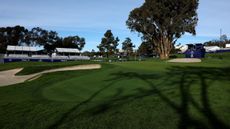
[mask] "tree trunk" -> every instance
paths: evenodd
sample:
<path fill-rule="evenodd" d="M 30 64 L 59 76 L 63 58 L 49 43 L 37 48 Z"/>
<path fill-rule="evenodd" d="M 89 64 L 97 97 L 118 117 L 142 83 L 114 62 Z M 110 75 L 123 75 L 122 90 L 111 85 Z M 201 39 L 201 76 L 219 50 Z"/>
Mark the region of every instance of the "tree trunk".
<path fill-rule="evenodd" d="M 169 59 L 169 55 L 171 50 L 172 50 L 172 43 L 168 38 L 162 37 L 160 41 L 159 42 L 158 46 L 157 47 L 157 51 L 160 57 L 160 59 L 164 60 Z"/>
<path fill-rule="evenodd" d="M 160 53 L 160 59 L 163 60 L 169 59 L 169 54 L 165 53 Z"/>
<path fill-rule="evenodd" d="M 108 60 L 109 57 L 109 52 L 106 52 L 106 56 Z"/>

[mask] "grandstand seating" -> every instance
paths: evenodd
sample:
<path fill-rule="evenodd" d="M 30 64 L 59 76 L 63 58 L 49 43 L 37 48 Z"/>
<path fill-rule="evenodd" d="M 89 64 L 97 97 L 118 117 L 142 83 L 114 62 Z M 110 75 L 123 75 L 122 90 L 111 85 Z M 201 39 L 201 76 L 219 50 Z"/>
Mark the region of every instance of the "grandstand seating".
<path fill-rule="evenodd" d="M 48 55 L 32 55 L 32 58 L 41 59 L 47 59 L 52 58 Z"/>
<path fill-rule="evenodd" d="M 4 62 L 10 62 L 27 61 L 36 61 L 53 62 L 57 62 L 77 60 L 89 60 L 91 59 L 87 56 L 71 56 L 71 54 L 80 54 L 80 52 L 78 49 L 64 48 L 57 48 L 55 53 L 52 54 L 52 56 L 46 55 L 34 55 L 31 53 L 39 51 L 34 47 L 16 46 L 12 46 L 8 45 L 7 48 L 8 54 L 5 54 L 4 57 Z M 21 52 L 23 54 L 17 54 Z M 68 54 L 70 56 L 64 56 Z M 12 54 L 13 53 L 15 54 Z M 26 53 L 28 54 L 25 54 Z M 64 55 L 61 55 L 62 54 Z"/>
<path fill-rule="evenodd" d="M 87 56 L 69 56 L 69 59 L 72 60 L 89 60 L 91 59 Z"/>
<path fill-rule="evenodd" d="M 26 54 L 10 54 L 7 56 L 6 54 L 5 57 L 14 58 L 24 58 L 22 59 L 28 58 L 28 55 Z"/>
<path fill-rule="evenodd" d="M 52 56 L 53 59 L 57 59 L 66 60 L 68 59 L 68 56 Z"/>
<path fill-rule="evenodd" d="M 12 54 L 6 55 L 5 53 L 4 57 L 7 58 L 15 58 L 30 59 L 53 59 L 68 60 L 89 60 L 91 59 L 87 56 L 54 56 L 50 57 L 49 55 L 32 55 L 30 58 L 28 55 L 22 54 Z"/>

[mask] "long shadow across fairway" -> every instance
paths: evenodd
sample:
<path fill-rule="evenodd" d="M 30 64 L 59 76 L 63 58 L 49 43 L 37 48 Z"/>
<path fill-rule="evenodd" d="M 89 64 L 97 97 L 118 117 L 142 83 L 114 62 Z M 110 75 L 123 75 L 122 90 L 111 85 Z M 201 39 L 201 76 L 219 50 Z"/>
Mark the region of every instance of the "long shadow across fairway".
<path fill-rule="evenodd" d="M 61 125 L 68 119 L 69 119 L 70 114 L 71 115 L 76 111 L 82 106 L 90 102 L 97 96 L 102 92 L 112 86 L 115 82 L 112 82 L 107 85 L 103 87 L 94 93 L 87 99 L 81 102 L 74 106 L 60 117 L 61 118 L 54 123 L 55 124 L 50 125 L 47 129 L 56 129 Z M 75 116 L 76 118 L 78 114 L 75 114 Z"/>
<path fill-rule="evenodd" d="M 209 98 L 208 90 L 209 84 L 214 82 L 215 80 L 222 81 L 230 81 L 230 68 L 217 68 L 195 67 L 171 67 L 167 69 L 167 74 L 163 74 L 164 76 L 157 74 L 142 74 L 135 72 L 119 72 L 111 74 L 112 78 L 106 81 L 110 83 L 96 92 L 86 100 L 78 104 L 65 113 L 59 120 L 49 127 L 49 129 L 56 129 L 69 119 L 70 115 L 72 115 L 82 106 L 88 103 L 97 96 L 104 91 L 112 86 L 119 81 L 123 80 L 132 79 L 138 79 L 144 81 L 151 89 L 137 88 L 138 93 L 122 96 L 123 88 L 118 88 L 114 96 L 108 98 L 106 102 L 85 110 L 84 112 L 88 113 L 92 115 L 97 115 L 105 112 L 115 107 L 120 107 L 118 106 L 124 105 L 128 102 L 134 101 L 137 99 L 142 98 L 153 95 L 157 96 L 177 113 L 179 117 L 178 129 L 187 129 L 191 128 L 198 129 L 230 129 L 229 125 L 223 122 L 219 117 L 213 110 L 210 103 Z M 177 86 L 180 92 L 180 100 L 179 104 L 172 100 L 173 99 L 164 92 L 171 89 L 169 88 L 176 88 L 173 86 Z M 199 84 L 200 88 L 200 101 L 195 100 L 191 92 L 191 86 L 195 83 Z M 194 107 L 200 114 L 203 117 L 208 121 L 208 123 L 197 119 L 192 116 L 189 111 L 189 106 Z M 160 88 L 159 85 L 165 85 L 169 87 L 165 89 Z M 162 82 L 154 84 L 154 82 L 159 79 L 163 81 Z M 79 114 L 74 114 L 75 119 Z"/>
<path fill-rule="evenodd" d="M 120 72 L 112 74 L 113 78 L 106 81 L 112 81 L 126 79 L 139 79 L 143 81 L 151 87 L 150 91 L 142 88 L 136 89 L 140 92 L 132 95 L 122 96 L 117 96 L 104 103 L 86 111 L 87 112 L 91 112 L 92 115 L 96 115 L 105 112 L 110 109 L 114 108 L 114 106 L 120 106 L 128 102 L 133 101 L 139 98 L 143 98 L 147 96 L 156 95 L 176 112 L 179 116 L 178 129 L 186 129 L 190 128 L 199 129 L 230 129 L 229 125 L 228 125 L 218 118 L 219 116 L 212 110 L 209 99 L 208 91 L 209 85 L 207 82 L 208 80 L 211 85 L 215 80 L 222 81 L 230 81 L 230 68 L 221 68 L 189 67 L 173 67 L 169 68 L 166 76 L 158 76 L 155 74 L 141 74 L 134 72 Z M 163 90 L 156 85 L 164 85 L 164 84 L 168 86 L 173 85 L 178 85 L 180 93 L 180 105 L 175 102 L 168 96 L 164 92 L 171 89 L 167 89 Z M 190 89 L 193 83 L 199 83 L 200 87 L 200 100 L 199 102 L 195 100 L 190 92 Z M 205 118 L 208 122 L 208 123 L 198 120 L 191 115 L 189 111 L 189 107 L 190 105 L 199 111 L 201 116 Z M 162 84 L 154 84 L 153 82 L 159 78 L 163 79 Z"/>
<path fill-rule="evenodd" d="M 190 127 L 192 127 L 198 129 L 229 129 L 230 127 L 217 117 L 220 117 L 216 114 L 215 114 L 211 107 L 210 101 L 209 100 L 208 89 L 211 84 L 216 81 L 229 81 L 230 79 L 230 68 L 207 68 L 201 67 L 203 68 L 195 67 L 173 67 L 169 69 L 168 70 L 168 75 L 172 77 L 173 76 L 180 78 L 180 85 L 179 87 L 181 95 L 180 97 L 181 99 L 181 104 L 177 107 L 179 108 L 174 108 L 178 113 L 180 116 L 180 121 L 178 127 L 180 129 L 186 129 Z M 200 112 L 200 114 L 207 119 L 209 123 L 210 124 L 206 125 L 202 122 L 194 119 L 189 113 L 189 104 L 191 105 Z M 200 100 L 201 104 L 199 106 L 199 104 L 193 97 L 190 92 L 190 89 L 193 83 L 200 83 Z"/>

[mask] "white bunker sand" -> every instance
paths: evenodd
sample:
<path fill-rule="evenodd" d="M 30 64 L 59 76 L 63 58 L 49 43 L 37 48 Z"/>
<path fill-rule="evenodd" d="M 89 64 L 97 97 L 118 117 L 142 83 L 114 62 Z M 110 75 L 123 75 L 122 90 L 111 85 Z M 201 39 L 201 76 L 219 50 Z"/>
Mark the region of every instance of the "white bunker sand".
<path fill-rule="evenodd" d="M 174 63 L 198 63 L 202 62 L 202 60 L 197 58 L 178 58 L 170 60 L 167 62 Z"/>
<path fill-rule="evenodd" d="M 4 71 L 0 72 L 0 87 L 2 86 L 6 86 L 16 84 L 25 82 L 27 80 L 33 80 L 39 78 L 42 74 L 56 72 L 63 71 L 67 71 L 82 70 L 99 69 L 101 68 L 101 65 L 99 64 L 91 64 L 87 65 L 80 65 L 68 67 L 53 69 L 49 70 L 45 70 L 45 71 L 29 75 L 17 76 L 14 75 L 19 72 L 24 68 L 20 68 Z"/>

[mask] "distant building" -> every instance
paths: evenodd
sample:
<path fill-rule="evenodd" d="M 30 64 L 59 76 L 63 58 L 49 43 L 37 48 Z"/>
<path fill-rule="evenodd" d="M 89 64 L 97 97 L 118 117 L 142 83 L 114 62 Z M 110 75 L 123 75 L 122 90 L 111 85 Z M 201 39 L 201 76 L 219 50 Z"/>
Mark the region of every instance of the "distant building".
<path fill-rule="evenodd" d="M 216 46 L 206 46 L 204 47 L 206 52 L 208 53 L 212 52 L 210 53 L 215 52 L 216 52 L 221 49 L 220 47 Z"/>
<path fill-rule="evenodd" d="M 226 44 L 225 48 L 226 46 L 226 48 L 230 48 L 230 44 Z"/>

